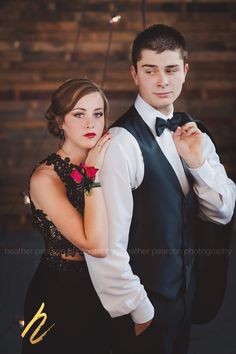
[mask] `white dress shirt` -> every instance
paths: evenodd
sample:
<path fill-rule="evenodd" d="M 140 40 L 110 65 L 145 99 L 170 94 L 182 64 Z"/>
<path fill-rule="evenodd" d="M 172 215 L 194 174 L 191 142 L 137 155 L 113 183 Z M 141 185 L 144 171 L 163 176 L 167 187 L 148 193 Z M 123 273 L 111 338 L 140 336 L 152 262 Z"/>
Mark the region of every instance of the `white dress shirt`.
<path fill-rule="evenodd" d="M 85 255 L 93 284 L 103 305 L 112 317 L 130 314 L 135 323 L 143 323 L 153 318 L 154 314 L 154 309 L 138 276 L 133 273 L 129 263 L 129 256 L 127 252 L 128 239 L 133 210 L 132 190 L 137 188 L 141 184 L 144 174 L 144 166 L 143 157 L 139 146 L 133 135 L 123 128 L 116 127 L 110 129 L 111 141 L 106 153 L 104 162 L 100 177 L 107 209 L 109 226 L 109 255 L 104 258 L 96 258 L 89 255 Z M 227 177 L 224 167 L 220 162 L 212 142 L 208 136 L 204 133 L 204 148 L 205 162 L 201 167 L 189 170 L 194 179 L 194 191 L 198 198 L 200 208 L 199 213 L 202 218 L 221 224 L 225 224 L 229 222 L 233 214 L 235 203 L 236 191 L 235 184 Z M 178 154 L 170 131 L 166 128 L 160 137 L 156 136 L 155 128 L 156 116 L 166 119 L 173 117 L 173 110 L 168 118 L 148 104 L 138 95 L 134 106 L 154 134 L 157 142 L 176 173 L 184 193 L 186 195 L 189 189 L 189 184 L 184 171 L 182 163 Z"/>

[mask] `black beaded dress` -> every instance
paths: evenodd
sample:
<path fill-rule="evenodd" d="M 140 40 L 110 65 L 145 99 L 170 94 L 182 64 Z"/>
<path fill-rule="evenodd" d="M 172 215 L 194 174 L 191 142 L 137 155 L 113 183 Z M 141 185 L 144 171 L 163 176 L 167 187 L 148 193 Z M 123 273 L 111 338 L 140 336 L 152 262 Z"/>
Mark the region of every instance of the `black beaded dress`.
<path fill-rule="evenodd" d="M 36 209 L 31 201 L 32 217 L 33 224 L 43 236 L 45 245 L 45 251 L 42 256 L 38 267 L 32 279 L 26 296 L 24 314 L 25 328 L 33 318 L 43 303 L 45 308 L 41 311 L 47 315 L 46 321 L 35 337 L 36 339 L 51 327 L 41 341 L 35 344 L 30 343 L 30 338 L 36 328 L 40 325 L 42 318 L 38 319 L 23 338 L 22 347 L 22 354 L 58 354 L 65 353 L 88 354 L 109 354 L 109 337 L 110 317 L 101 304 L 91 282 L 85 260 L 78 261 L 61 259 L 61 254 L 74 256 L 77 252 L 84 254 L 66 239 L 42 210 Z M 68 198 L 74 207 L 83 215 L 84 203 L 84 192 L 83 183 L 79 184 L 74 181 L 70 175 L 74 168 L 81 168 L 69 162 L 69 158 L 62 159 L 59 155 L 54 153 L 41 162 L 52 166 L 66 187 Z"/>

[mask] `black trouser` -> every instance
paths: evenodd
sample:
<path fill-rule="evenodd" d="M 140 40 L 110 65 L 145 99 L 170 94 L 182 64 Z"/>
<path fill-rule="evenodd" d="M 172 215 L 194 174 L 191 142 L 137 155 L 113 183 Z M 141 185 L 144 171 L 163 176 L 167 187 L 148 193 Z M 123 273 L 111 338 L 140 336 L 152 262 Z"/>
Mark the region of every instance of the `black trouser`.
<path fill-rule="evenodd" d="M 151 324 L 143 333 L 136 337 L 134 331 L 134 323 L 129 315 L 120 317 L 113 320 L 113 345 L 112 354 L 187 354 L 189 342 L 191 322 L 191 317 L 194 288 L 193 283 L 186 292 L 180 291 L 177 299 L 170 301 L 158 294 L 148 291 L 148 295 L 155 308 L 155 315 Z"/>

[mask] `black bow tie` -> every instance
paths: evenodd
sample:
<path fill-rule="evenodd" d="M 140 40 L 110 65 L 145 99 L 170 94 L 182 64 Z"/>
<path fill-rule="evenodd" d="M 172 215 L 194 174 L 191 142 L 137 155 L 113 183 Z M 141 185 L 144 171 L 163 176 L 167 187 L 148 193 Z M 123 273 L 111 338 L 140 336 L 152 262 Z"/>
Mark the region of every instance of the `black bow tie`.
<path fill-rule="evenodd" d="M 172 131 L 175 131 L 177 128 L 181 120 L 179 116 L 174 116 L 173 118 L 165 120 L 159 117 L 156 118 L 156 126 L 155 124 L 156 134 L 160 137 L 163 132 L 166 127 L 167 128 Z"/>

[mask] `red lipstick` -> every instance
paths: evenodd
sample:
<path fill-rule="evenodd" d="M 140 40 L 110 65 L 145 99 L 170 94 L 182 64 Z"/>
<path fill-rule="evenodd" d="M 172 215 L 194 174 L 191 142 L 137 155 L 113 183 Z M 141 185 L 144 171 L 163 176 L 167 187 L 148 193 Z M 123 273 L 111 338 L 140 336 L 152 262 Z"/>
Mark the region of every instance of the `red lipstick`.
<path fill-rule="evenodd" d="M 94 138 L 96 135 L 95 133 L 88 133 L 83 136 L 86 137 L 90 139 Z"/>

